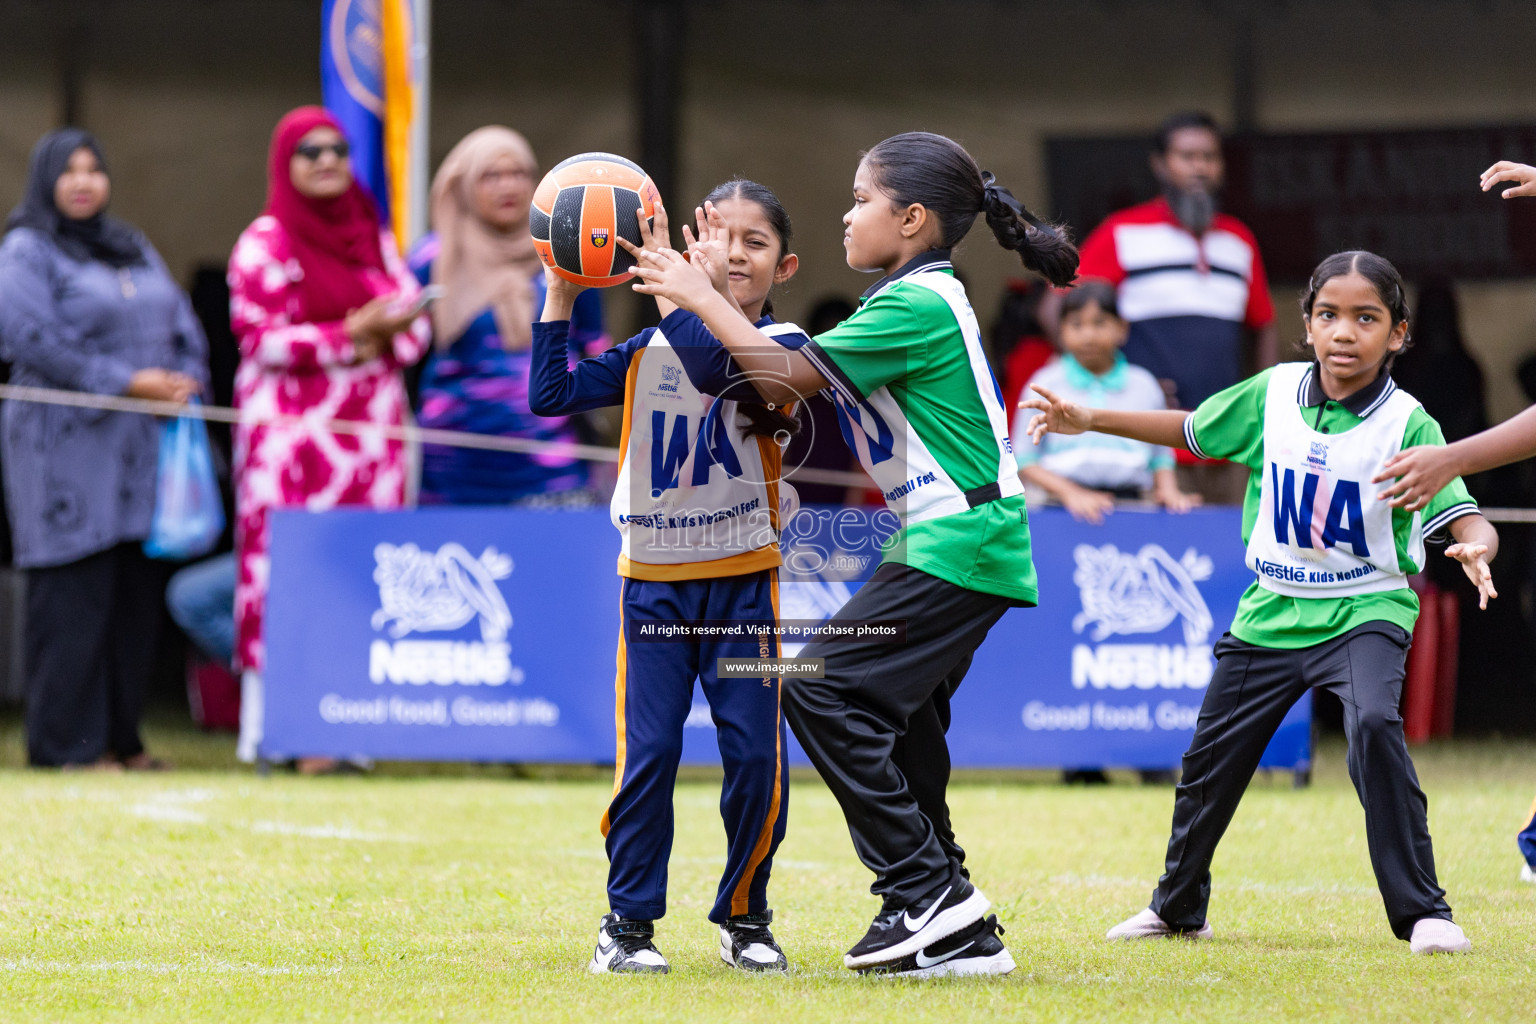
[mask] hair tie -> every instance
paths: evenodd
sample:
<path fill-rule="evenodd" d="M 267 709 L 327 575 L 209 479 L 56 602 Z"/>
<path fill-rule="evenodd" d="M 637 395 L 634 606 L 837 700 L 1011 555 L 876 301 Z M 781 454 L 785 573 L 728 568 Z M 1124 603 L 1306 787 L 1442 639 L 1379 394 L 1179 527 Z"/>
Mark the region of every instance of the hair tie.
<path fill-rule="evenodd" d="M 989 171 L 982 171 L 981 178 L 983 190 L 983 199 L 982 210 L 991 215 L 1001 215 L 1004 210 L 1046 233 L 1054 234 L 1050 227 L 1040 221 L 1006 188 L 997 184 L 994 175 Z"/>

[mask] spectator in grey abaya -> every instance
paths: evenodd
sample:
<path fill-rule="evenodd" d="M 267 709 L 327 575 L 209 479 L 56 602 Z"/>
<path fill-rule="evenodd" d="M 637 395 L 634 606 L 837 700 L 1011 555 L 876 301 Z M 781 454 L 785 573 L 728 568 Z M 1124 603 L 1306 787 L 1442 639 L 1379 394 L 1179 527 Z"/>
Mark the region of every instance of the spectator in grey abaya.
<path fill-rule="evenodd" d="M 161 625 L 163 576 L 141 551 L 153 513 L 160 420 L 145 415 L 7 401 L 0 422 L 7 505 L 13 526 L 16 564 L 27 571 L 26 724 L 29 762 L 36 766 L 150 769 L 162 764 L 146 753 L 138 733 L 142 699 Z M 26 195 L 8 218 L 0 255 L 0 356 L 13 364 L 12 384 L 181 403 L 207 386 L 206 341 L 188 301 L 146 239 L 132 226 L 105 215 L 111 187 L 100 148 L 89 132 L 66 128 L 43 136 L 32 152 Z"/>

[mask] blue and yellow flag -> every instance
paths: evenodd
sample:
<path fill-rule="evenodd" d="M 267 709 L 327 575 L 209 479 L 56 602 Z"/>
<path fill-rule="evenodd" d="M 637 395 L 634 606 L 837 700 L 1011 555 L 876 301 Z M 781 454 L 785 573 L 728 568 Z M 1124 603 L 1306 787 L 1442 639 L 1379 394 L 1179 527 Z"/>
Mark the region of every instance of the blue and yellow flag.
<path fill-rule="evenodd" d="M 411 56 L 415 25 L 412 0 L 322 0 L 321 76 L 323 104 L 340 122 L 351 144 L 353 171 L 359 182 L 373 195 L 403 251 L 410 243 L 410 150 L 415 109 L 415 72 Z"/>

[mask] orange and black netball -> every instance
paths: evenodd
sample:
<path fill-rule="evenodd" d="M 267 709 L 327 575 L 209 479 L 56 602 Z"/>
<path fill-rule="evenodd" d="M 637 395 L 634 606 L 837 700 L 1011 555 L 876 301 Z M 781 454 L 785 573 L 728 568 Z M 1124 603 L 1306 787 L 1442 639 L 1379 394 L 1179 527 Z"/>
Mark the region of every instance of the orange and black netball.
<path fill-rule="evenodd" d="M 544 264 L 569 281 L 590 287 L 607 287 L 631 280 L 628 271 L 635 261 L 615 240 L 621 237 L 638 246 L 641 241 L 636 213 L 641 210 L 650 221 L 660 197 L 647 173 L 634 162 L 613 154 L 596 152 L 569 157 L 550 170 L 539 184 L 533 196 L 530 227 L 536 250 Z"/>

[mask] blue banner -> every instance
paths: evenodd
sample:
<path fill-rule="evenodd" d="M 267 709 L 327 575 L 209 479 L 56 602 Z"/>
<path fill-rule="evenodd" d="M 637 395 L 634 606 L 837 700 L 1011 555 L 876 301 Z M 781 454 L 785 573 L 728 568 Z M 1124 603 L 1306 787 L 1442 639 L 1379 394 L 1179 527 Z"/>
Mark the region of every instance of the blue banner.
<path fill-rule="evenodd" d="M 384 130 L 385 102 L 384 27 L 380 0 L 322 0 L 321 80 L 323 105 L 336 117 L 351 147 L 351 163 L 354 176 L 375 199 L 384 223 L 390 223 L 390 199 L 386 169 Z"/>
<path fill-rule="evenodd" d="M 604 762 L 614 757 L 613 689 L 618 623 L 617 540 L 604 510 L 572 512 L 454 508 L 391 512 L 274 512 L 271 580 L 266 621 L 268 654 L 265 756 L 361 754 L 383 759 Z M 1212 667 L 1211 650 L 1253 575 L 1243 564 L 1238 509 L 1202 509 L 1183 516 L 1121 509 L 1098 528 L 1077 523 L 1058 508 L 1031 511 L 1041 607 L 1008 611 L 982 645 L 953 704 L 950 744 L 956 767 L 1175 767 L 1188 743 Z M 810 506 L 786 524 L 780 594 L 783 620 L 821 620 L 837 610 L 879 564 L 879 544 L 896 526 L 889 512 Z M 1304 699 L 1288 716 L 1263 759 L 1268 767 L 1307 767 L 1310 759 L 1310 701 Z M 708 707 L 698 690 L 683 738 L 685 762 L 718 761 Z M 791 760 L 806 762 L 792 741 Z"/>

